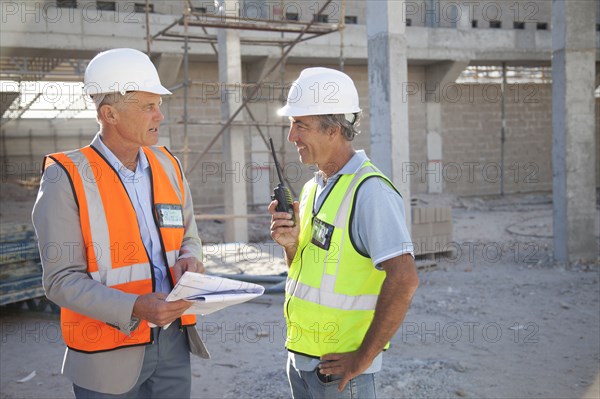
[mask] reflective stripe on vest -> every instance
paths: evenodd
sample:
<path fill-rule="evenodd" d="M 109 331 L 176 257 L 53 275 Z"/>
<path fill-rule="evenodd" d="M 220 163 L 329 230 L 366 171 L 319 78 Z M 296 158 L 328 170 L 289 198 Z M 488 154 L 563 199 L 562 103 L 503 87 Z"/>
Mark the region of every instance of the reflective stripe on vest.
<path fill-rule="evenodd" d="M 365 179 L 376 176 L 391 184 L 370 162 L 366 162 L 356 174 L 340 176 L 317 214 L 313 217 L 313 205 L 316 193 L 316 182 L 311 180 L 304 187 L 301 196 L 300 229 L 299 246 L 291 266 L 286 284 L 286 297 L 285 312 L 288 328 L 286 347 L 290 350 L 312 356 L 318 357 L 328 353 L 337 353 L 353 351 L 359 348 L 373 317 L 381 285 L 386 273 L 375 269 L 370 258 L 365 257 L 356 251 L 350 240 L 350 217 L 357 189 Z M 314 217 L 334 226 L 329 249 L 325 250 L 311 242 Z"/>
<path fill-rule="evenodd" d="M 44 161 L 44 169 L 53 161 L 58 163 L 69 176 L 78 208 L 86 254 L 89 275 L 96 281 L 109 287 L 133 294 L 141 295 L 153 292 L 152 266 L 142 240 L 134 207 L 118 174 L 100 153 L 90 146 L 74 151 L 49 155 Z M 116 349 L 121 347 L 145 344 L 151 342 L 151 332 L 145 320 L 128 336 L 105 323 L 82 315 L 66 308 L 61 308 L 61 325 L 65 342 L 71 349 L 86 352 L 95 352 Z M 185 196 L 183 178 L 176 159 L 166 149 L 159 147 L 145 148 L 144 151 L 149 161 L 154 202 L 153 211 L 156 204 L 183 204 Z M 184 232 L 183 228 L 159 228 L 164 258 L 171 271 L 177 259 Z M 195 316 L 182 317 L 182 325 L 195 324 Z"/>

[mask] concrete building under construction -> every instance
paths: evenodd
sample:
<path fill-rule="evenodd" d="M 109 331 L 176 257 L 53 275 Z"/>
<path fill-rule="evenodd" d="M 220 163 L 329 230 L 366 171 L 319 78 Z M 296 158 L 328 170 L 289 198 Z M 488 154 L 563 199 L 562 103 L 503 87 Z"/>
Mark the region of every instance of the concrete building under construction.
<path fill-rule="evenodd" d="M 554 191 L 555 235 L 564 239 L 566 257 L 591 255 L 596 245 L 594 234 L 580 242 L 584 231 L 595 231 L 596 188 L 600 187 L 600 102 L 597 88 L 600 81 L 600 3 L 595 1 L 467 1 L 433 0 L 373 1 L 190 0 L 110 1 L 72 0 L 0 1 L 2 179 L 38 179 L 43 154 L 87 145 L 98 130 L 92 103 L 81 95 L 80 83 L 88 61 L 101 50 L 127 46 L 148 52 L 158 68 L 163 84 L 175 94 L 164 98 L 161 141 L 179 157 L 188 177 L 198 212 L 228 214 L 226 241 L 247 241 L 247 214 L 264 213 L 276 178 L 266 139 L 273 137 L 287 181 L 295 195 L 313 171 L 299 164 L 294 148 L 286 141 L 288 121 L 276 115 L 292 82 L 306 66 L 324 66 L 342 69 L 356 82 L 364 112 L 355 148 L 364 148 L 377 165 L 393 179 L 407 199 L 421 193 L 447 193 L 457 195 L 492 195 Z"/>

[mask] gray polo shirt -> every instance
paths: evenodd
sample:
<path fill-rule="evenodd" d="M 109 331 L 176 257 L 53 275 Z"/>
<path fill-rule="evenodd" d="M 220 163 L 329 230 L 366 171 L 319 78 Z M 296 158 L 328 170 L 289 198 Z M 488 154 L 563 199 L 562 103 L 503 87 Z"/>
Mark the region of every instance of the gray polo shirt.
<path fill-rule="evenodd" d="M 357 250 L 369 256 L 372 260 L 375 267 L 380 270 L 382 262 L 407 253 L 414 255 L 412 242 L 405 221 L 404 204 L 400 195 L 384 181 L 379 178 L 369 178 L 357 190 L 354 217 L 352 223 L 352 234 Z M 320 173 L 315 173 L 315 180 L 318 184 L 313 211 L 316 213 L 339 177 L 344 174 L 355 174 L 368 159 L 364 151 L 359 150 L 338 172 L 324 183 Z M 296 369 L 304 371 L 313 371 L 320 362 L 320 360 L 290 352 L 288 352 L 292 364 Z M 382 363 L 382 354 L 380 353 L 374 360 L 372 364 L 364 373 L 374 373 L 380 371 Z"/>

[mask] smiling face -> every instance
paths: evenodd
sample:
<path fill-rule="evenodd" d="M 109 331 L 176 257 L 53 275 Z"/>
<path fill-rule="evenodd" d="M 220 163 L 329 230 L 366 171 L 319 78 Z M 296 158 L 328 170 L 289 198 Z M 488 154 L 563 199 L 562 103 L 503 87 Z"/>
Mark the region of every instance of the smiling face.
<path fill-rule="evenodd" d="M 352 142 L 346 139 L 342 133 L 340 126 L 322 126 L 323 117 L 319 116 L 295 116 L 289 117 L 290 123 L 290 128 L 288 136 L 288 141 L 294 143 L 299 154 L 300 161 L 304 164 L 312 164 L 316 165 L 324 178 L 332 176 L 340 170 L 351 158 L 355 152 L 352 146 Z"/>
<path fill-rule="evenodd" d="M 290 128 L 288 136 L 288 141 L 294 143 L 299 154 L 300 160 L 303 164 L 324 164 L 328 162 L 330 158 L 330 148 L 328 135 L 320 129 L 320 124 L 318 118 L 311 116 L 299 116 L 295 117 L 290 117 Z"/>

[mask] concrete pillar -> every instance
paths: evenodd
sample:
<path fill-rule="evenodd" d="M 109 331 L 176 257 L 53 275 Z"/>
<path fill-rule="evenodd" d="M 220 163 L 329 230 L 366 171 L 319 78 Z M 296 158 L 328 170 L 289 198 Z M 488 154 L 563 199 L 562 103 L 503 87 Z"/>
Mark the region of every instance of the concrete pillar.
<path fill-rule="evenodd" d="M 245 157 L 245 148 L 244 131 L 242 127 L 231 126 L 223 133 L 223 141 L 224 169 L 223 173 L 225 186 L 224 195 L 225 214 L 243 215 L 247 214 L 247 203 L 246 182 L 242 172 L 246 166 Z M 225 122 L 236 111 L 243 101 L 242 96 L 243 92 L 241 88 L 242 76 L 239 31 L 234 29 L 218 29 L 218 51 L 219 79 L 222 85 L 221 94 L 221 110 L 222 118 Z M 248 230 L 246 217 L 225 220 L 225 242 L 248 242 Z M 220 4 L 222 13 L 227 15 L 238 16 L 239 2 L 234 0 L 222 0 Z M 234 120 L 243 120 L 242 112 Z"/>
<path fill-rule="evenodd" d="M 443 166 L 442 149 L 443 141 L 442 110 L 443 95 L 448 92 L 448 85 L 454 84 L 457 78 L 468 65 L 469 61 L 463 60 L 458 61 L 442 61 L 425 67 L 425 90 L 426 112 L 427 148 L 427 155 L 428 161 L 426 173 L 427 185 L 429 193 L 441 193 L 443 190 Z"/>
<path fill-rule="evenodd" d="M 392 180 L 403 196 L 405 208 L 407 228 L 411 229 L 410 184 L 410 175 L 407 171 L 410 162 L 409 147 L 408 103 L 402 93 L 408 80 L 407 69 L 407 52 L 406 25 L 403 17 L 405 0 L 394 1 L 367 1 L 368 64 L 371 131 L 371 157 L 375 165 Z"/>
<path fill-rule="evenodd" d="M 442 173 L 443 169 L 442 158 L 442 139 L 440 134 L 435 131 L 429 131 L 429 127 L 428 125 L 427 142 L 427 185 L 428 193 L 442 193 L 443 189 L 443 178 Z M 427 113 L 429 111 L 429 107 L 437 104 L 438 108 L 440 104 L 431 103 L 427 103 L 428 107 Z"/>
<path fill-rule="evenodd" d="M 428 98 L 429 94 L 426 94 L 426 108 L 427 156 L 427 164 L 425 176 L 427 183 L 427 187 L 428 193 L 442 193 L 443 189 L 443 176 L 442 137 L 441 98 Z M 439 93 L 442 91 L 435 88 L 435 92 Z M 431 87 L 426 87 L 431 91 Z"/>
<path fill-rule="evenodd" d="M 268 166 L 272 163 L 269 148 L 257 130 L 253 127 L 251 141 L 251 159 L 253 171 L 253 176 L 259 177 L 252 181 L 252 200 L 253 204 L 268 204 L 274 185 L 277 180 L 276 171 L 273 179 L 269 173 L 272 168 Z M 268 71 L 280 60 L 274 57 L 262 57 L 259 59 L 246 64 L 246 82 L 256 83 L 262 80 Z M 257 105 L 251 104 L 252 113 L 257 120 L 269 121 L 273 116 L 270 108 L 260 101 Z M 280 84 L 278 80 L 278 74 L 274 72 L 266 80 L 264 93 L 271 93 L 271 88 Z M 264 126 L 260 128 L 264 135 L 271 136 L 271 129 L 276 129 Z M 277 127 L 277 132 L 281 129 Z"/>
<path fill-rule="evenodd" d="M 595 42 L 595 1 L 577 1 L 555 0 L 552 4 L 552 45 L 553 49 L 552 68 L 552 104 L 553 140 L 552 153 L 553 179 L 553 204 L 554 258 L 559 261 L 571 261 L 579 259 L 595 259 L 599 255 L 596 243 L 597 227 L 595 181 L 595 151 L 594 124 Z"/>

